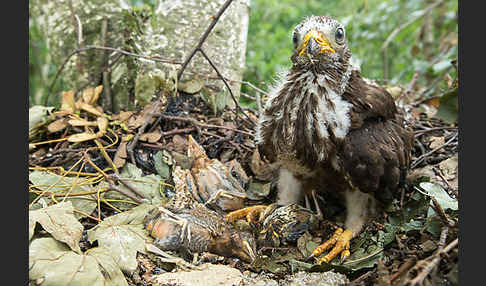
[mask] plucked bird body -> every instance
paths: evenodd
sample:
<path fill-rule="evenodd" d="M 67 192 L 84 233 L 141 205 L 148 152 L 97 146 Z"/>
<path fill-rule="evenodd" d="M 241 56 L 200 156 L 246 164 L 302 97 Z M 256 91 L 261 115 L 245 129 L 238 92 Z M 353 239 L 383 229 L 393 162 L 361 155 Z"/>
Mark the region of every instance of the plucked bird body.
<path fill-rule="evenodd" d="M 332 192 L 342 195 L 346 209 L 345 230 L 339 229 L 331 239 L 315 251 L 315 256 L 334 245 L 334 249 L 320 260 L 328 262 L 341 252 L 342 259 L 349 255 L 349 240 L 361 231 L 364 224 L 373 214 L 377 205 L 391 201 L 393 194 L 404 181 L 409 167 L 413 137 L 413 133 L 406 126 L 390 94 L 383 88 L 362 77 L 359 69 L 350 64 L 351 53 L 347 46 L 343 25 L 331 18 L 323 16 L 311 16 L 300 23 L 293 31 L 294 52 L 291 58 L 292 66 L 288 72 L 282 75 L 272 89 L 258 122 L 256 142 L 267 160 L 280 162 L 277 203 L 285 205 L 299 202 L 303 196 L 314 190 L 318 192 Z"/>
<path fill-rule="evenodd" d="M 246 180 L 246 174 L 240 172 L 240 164 L 230 163 L 228 167 L 216 160 L 210 160 L 206 155 L 203 148 L 189 135 L 188 146 L 188 157 L 194 161 L 191 170 L 176 166 L 172 172 L 175 188 L 175 194 L 167 203 L 150 213 L 145 219 L 145 228 L 154 239 L 155 245 L 164 250 L 181 250 L 193 254 L 207 252 L 228 257 L 236 257 L 248 262 L 256 258 L 255 241 L 251 233 L 237 229 L 225 221 L 221 213 L 225 209 L 240 206 L 242 194 L 232 188 L 229 184 L 238 184 L 240 180 Z M 237 178 L 230 177 L 232 172 Z M 218 193 L 219 188 L 223 191 Z"/>

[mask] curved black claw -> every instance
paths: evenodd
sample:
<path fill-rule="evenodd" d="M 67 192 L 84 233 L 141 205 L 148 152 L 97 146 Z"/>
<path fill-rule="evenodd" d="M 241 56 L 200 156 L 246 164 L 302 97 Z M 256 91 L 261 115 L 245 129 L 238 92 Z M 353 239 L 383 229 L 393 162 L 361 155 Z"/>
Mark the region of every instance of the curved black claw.
<path fill-rule="evenodd" d="M 304 260 L 307 262 L 309 262 L 315 258 L 315 257 L 314 253 L 313 253 Z"/>

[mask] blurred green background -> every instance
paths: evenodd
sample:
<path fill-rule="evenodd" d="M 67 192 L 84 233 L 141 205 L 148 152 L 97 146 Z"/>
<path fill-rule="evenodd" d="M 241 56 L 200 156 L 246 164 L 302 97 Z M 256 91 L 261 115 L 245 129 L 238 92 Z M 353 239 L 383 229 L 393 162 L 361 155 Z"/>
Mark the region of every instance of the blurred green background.
<path fill-rule="evenodd" d="M 454 78 L 455 70 L 450 63 L 458 55 L 458 0 L 350 0 L 345 1 L 333 0 L 321 1 L 317 0 L 251 0 L 251 9 L 246 62 L 247 66 L 243 80 L 248 81 L 265 90 L 281 69 L 289 67 L 292 50 L 291 33 L 294 26 L 307 16 L 314 15 L 329 15 L 346 25 L 347 39 L 354 57 L 360 62 L 363 75 L 382 84 L 407 86 L 416 71 L 421 73 L 418 84 L 427 87 L 432 86 L 432 92 L 439 92 L 446 88 L 443 78 L 446 73 Z M 49 86 L 58 68 L 50 63 L 48 48 L 32 21 L 29 21 L 29 105 L 41 104 Z M 132 5 L 148 5 L 153 7 L 154 0 L 131 0 Z M 382 50 L 386 40 L 393 32 L 395 36 L 387 45 L 385 61 Z M 241 91 L 254 96 L 256 91 L 244 84 Z"/>
<path fill-rule="evenodd" d="M 271 83 L 280 69 L 289 67 L 292 50 L 291 31 L 304 17 L 312 15 L 326 15 L 335 18 L 346 26 L 347 40 L 354 57 L 360 62 L 363 75 L 382 84 L 393 85 L 401 84 L 406 85 L 410 82 L 415 72 L 421 72 L 424 76 L 419 77 L 420 85 L 431 85 L 432 81 L 448 72 L 454 77 L 455 71 L 449 62 L 458 55 L 458 21 L 457 17 L 458 5 L 457 0 L 440 1 L 416 0 L 353 0 L 349 1 L 331 0 L 326 1 L 312 0 L 252 0 L 248 40 L 246 80 L 264 87 Z M 397 29 L 396 35 L 388 45 L 386 58 L 387 68 L 385 72 L 382 48 L 386 40 Z M 249 87 L 243 86 L 243 92 L 254 93 Z M 429 6 L 430 14 L 423 14 Z M 437 88 L 445 88 L 440 83 Z"/>

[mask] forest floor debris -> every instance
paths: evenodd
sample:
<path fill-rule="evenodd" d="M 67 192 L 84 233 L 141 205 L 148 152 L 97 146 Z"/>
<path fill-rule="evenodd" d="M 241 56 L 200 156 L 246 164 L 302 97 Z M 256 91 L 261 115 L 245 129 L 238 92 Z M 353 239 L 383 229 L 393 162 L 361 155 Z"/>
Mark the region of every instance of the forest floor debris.
<path fill-rule="evenodd" d="M 416 285 L 424 281 L 457 281 L 458 246 L 458 128 L 456 123 L 447 123 L 434 116 L 437 108 L 423 100 L 407 98 L 406 108 L 410 116 L 409 121 L 415 133 L 412 168 L 407 185 L 389 208 L 352 241 L 350 258 L 343 264 L 336 263 L 317 265 L 305 260 L 307 253 L 334 232 L 342 218 L 342 208 L 325 197 L 325 220 L 289 239 L 295 232 L 284 224 L 271 230 L 276 235 L 256 235 L 258 258 L 251 264 L 236 258 L 200 253 L 196 255 L 184 249 L 167 250 L 167 255 L 182 260 L 160 260 L 156 254 L 146 250 L 143 245 L 154 242 L 143 224 L 147 214 L 158 206 L 168 205 L 179 195 L 181 181 L 191 199 L 223 216 L 229 211 L 244 205 L 272 204 L 275 197 L 275 168 L 255 151 L 253 129 L 230 109 L 215 115 L 212 108 L 198 95 L 180 94 L 176 97 L 164 94 L 155 102 L 138 111 L 124 111 L 117 114 L 106 114 L 97 103 L 102 87 L 85 89 L 76 100 L 73 92 L 63 92 L 61 108 L 32 108 L 29 120 L 29 236 L 31 246 L 49 242 L 51 246 L 76 258 L 81 254 L 94 256 L 97 248 L 113 274 L 123 272 L 130 286 L 154 283 L 154 278 L 179 285 L 171 279 L 201 279 L 202 275 L 215 280 L 218 276 L 210 271 L 223 271 L 228 283 L 243 285 L 291 285 L 297 281 L 337 281 L 335 285 Z M 50 208 L 68 203 L 71 208 L 57 219 L 68 216 L 81 222 L 83 234 L 64 234 L 61 240 L 40 215 L 40 211 L 50 215 Z M 235 226 L 241 231 L 257 229 L 263 225 L 248 225 L 244 220 Z M 183 268 L 184 264 L 208 266 L 207 272 Z M 73 249 L 58 246 L 63 241 L 80 246 Z M 256 121 L 258 113 L 247 108 L 246 115 Z M 37 254 L 30 251 L 30 262 L 38 260 Z M 181 169 L 185 177 L 174 177 Z M 52 241 L 40 241 L 48 236 Z M 107 254 L 117 256 L 109 260 Z M 197 145 L 191 145 L 190 136 Z"/>

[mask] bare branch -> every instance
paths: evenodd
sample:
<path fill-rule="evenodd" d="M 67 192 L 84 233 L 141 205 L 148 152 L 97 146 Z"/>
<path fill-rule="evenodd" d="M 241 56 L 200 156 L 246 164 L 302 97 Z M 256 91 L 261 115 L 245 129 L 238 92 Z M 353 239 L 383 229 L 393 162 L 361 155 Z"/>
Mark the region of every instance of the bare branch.
<path fill-rule="evenodd" d="M 455 135 L 444 144 L 422 155 L 418 158 L 412 163 L 410 168 L 412 169 L 418 165 L 421 162 L 428 156 L 446 146 L 450 144 L 457 138 L 458 134 L 457 132 Z"/>
<path fill-rule="evenodd" d="M 384 79 L 387 80 L 388 78 L 388 63 L 387 50 L 388 46 L 397 35 L 404 29 L 428 13 L 437 6 L 441 4 L 442 4 L 443 0 L 439 0 L 434 3 L 430 5 L 423 10 L 422 9 L 422 13 L 396 28 L 392 31 L 383 44 L 381 48 L 383 60 L 384 72 Z"/>
<path fill-rule="evenodd" d="M 229 92 L 238 110 L 245 115 L 250 122 L 250 123 L 254 125 L 256 124 L 243 110 L 239 104 L 232 91 L 229 85 L 225 79 L 203 50 L 200 48 L 199 50 L 211 66 L 213 68 L 223 81 Z M 238 113 L 234 113 L 238 116 L 239 117 Z"/>
<path fill-rule="evenodd" d="M 183 63 L 181 68 L 178 73 L 178 81 L 179 81 L 185 69 L 191 60 L 194 56 L 196 52 L 200 50 L 203 44 L 218 21 L 221 16 L 228 7 L 231 4 L 232 0 L 227 0 L 220 9 L 204 33 L 201 37 L 198 43 Z"/>
<path fill-rule="evenodd" d="M 111 51 L 119 53 L 127 56 L 131 56 L 139 58 L 142 58 L 158 62 L 176 64 L 181 64 L 173 59 L 163 59 L 157 56 L 146 56 L 133 53 L 118 49 L 109 47 L 99 46 L 93 45 L 89 45 L 84 47 L 76 49 L 70 54 L 68 56 L 57 72 L 54 79 L 49 87 L 49 91 L 43 104 L 47 106 L 49 96 L 52 92 L 54 85 L 65 66 L 72 56 L 79 53 L 89 50 L 96 50 Z"/>

